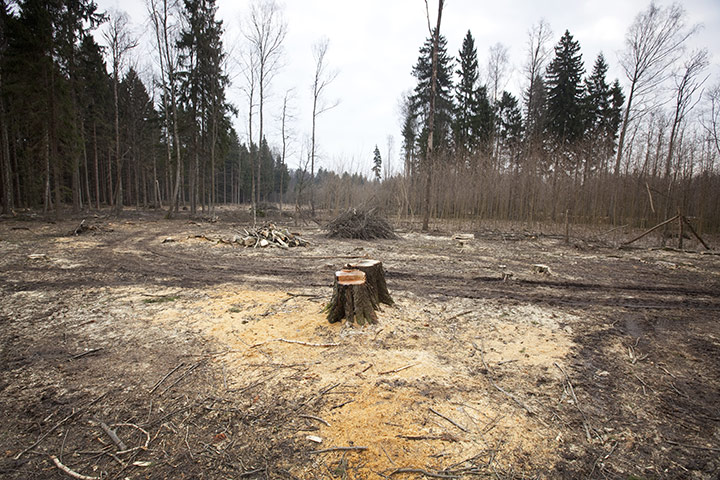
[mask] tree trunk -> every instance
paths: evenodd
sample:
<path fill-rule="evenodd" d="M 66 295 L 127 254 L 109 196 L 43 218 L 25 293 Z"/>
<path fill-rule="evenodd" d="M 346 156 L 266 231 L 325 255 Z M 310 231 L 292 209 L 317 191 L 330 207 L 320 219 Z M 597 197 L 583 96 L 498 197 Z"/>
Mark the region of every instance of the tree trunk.
<path fill-rule="evenodd" d="M 366 274 L 366 282 L 372 295 L 374 304 L 382 303 L 388 305 L 395 305 L 388 291 L 385 279 L 385 273 L 382 262 L 375 260 L 365 260 L 360 262 L 348 265 L 349 268 L 359 270 Z"/>
<path fill-rule="evenodd" d="M 328 321 L 334 323 L 346 318 L 349 324 L 356 322 L 361 326 L 367 323 L 377 323 L 377 317 L 375 313 L 378 304 L 373 301 L 373 295 L 366 281 L 366 276 L 364 272 L 354 269 L 344 269 L 336 272 L 332 299 L 325 309 Z"/>

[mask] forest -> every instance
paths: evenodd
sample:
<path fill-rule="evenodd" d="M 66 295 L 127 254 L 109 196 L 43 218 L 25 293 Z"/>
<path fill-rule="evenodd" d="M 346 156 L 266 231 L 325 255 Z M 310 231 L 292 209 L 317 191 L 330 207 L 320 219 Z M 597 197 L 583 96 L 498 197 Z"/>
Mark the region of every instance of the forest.
<path fill-rule="evenodd" d="M 231 83 L 223 21 L 217 18 L 216 0 L 147 0 L 155 69 L 151 76 L 138 74 L 132 60 L 137 44 L 126 13 L 100 11 L 93 1 L 5 0 L 0 4 L 0 149 L 2 209 L 6 215 L 18 209 L 38 209 L 55 215 L 108 208 L 119 214 L 125 206 L 166 210 L 169 218 L 180 209 L 212 213 L 219 204 L 249 204 L 254 213 L 269 205 L 293 204 L 297 215 L 320 208 L 336 212 L 368 203 L 400 217 L 492 219 L 522 221 L 557 221 L 567 217 L 574 223 L 651 226 L 681 211 L 696 222 L 701 232 L 720 229 L 719 127 L 720 119 L 720 80 L 709 77 L 709 51 L 688 46 L 701 26 L 689 24 L 682 5 L 651 5 L 637 14 L 626 34 L 626 49 L 617 56 L 624 78 L 608 78 L 609 60 L 604 54 L 584 60 L 580 44 L 567 29 L 558 38 L 543 19 L 528 30 L 524 89 L 519 97 L 503 89 L 508 72 L 507 47 L 491 45 L 487 69 L 480 66 L 473 32 L 441 32 L 440 16 L 423 44 L 416 59 L 404 59 L 417 84 L 402 97 L 400 127 L 402 170 L 383 174 L 381 151 L 374 149 L 372 176 L 319 168 L 316 153 L 316 119 L 334 105 L 324 100 L 325 89 L 335 78 L 326 61 L 328 40 L 313 45 L 314 77 L 302 81 L 313 86 L 312 132 L 298 167 L 289 169 L 286 154 L 290 142 L 287 94 L 280 112 L 268 112 L 268 87 L 281 68 L 282 47 L 288 27 L 280 5 L 271 0 L 252 1 L 243 27 L 242 74 L 235 78 L 246 95 L 245 132 L 235 131 L 239 107 L 227 100 Z M 281 143 L 269 144 L 266 134 L 271 114 L 282 123 Z M 446 48 L 448 36 L 464 38 L 456 56 Z"/>

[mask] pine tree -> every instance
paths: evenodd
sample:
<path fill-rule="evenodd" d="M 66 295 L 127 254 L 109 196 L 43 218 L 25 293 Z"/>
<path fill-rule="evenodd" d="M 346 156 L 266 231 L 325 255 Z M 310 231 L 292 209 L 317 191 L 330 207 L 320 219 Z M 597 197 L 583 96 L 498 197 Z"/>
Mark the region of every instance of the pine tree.
<path fill-rule="evenodd" d="M 382 160 L 380 152 L 377 144 L 375 147 L 373 161 L 373 165 L 372 170 L 375 175 L 376 179 L 378 182 L 381 178 L 382 164 Z"/>
<path fill-rule="evenodd" d="M 447 39 L 440 34 L 438 45 L 438 57 L 434 133 L 434 150 L 448 150 L 450 146 L 450 130 L 453 117 L 452 82 L 452 73 L 451 66 L 453 59 L 447 53 Z M 433 42 L 432 37 L 427 39 L 420 49 L 420 55 L 417 62 L 412 71 L 412 75 L 418 80 L 412 98 L 413 113 L 417 116 L 420 127 L 420 136 L 419 141 L 422 152 L 428 136 L 427 124 L 432 86 L 432 48 Z"/>
<path fill-rule="evenodd" d="M 547 130 L 561 144 L 571 144 L 582 138 L 584 131 L 583 118 L 583 112 L 581 104 L 583 92 L 582 77 L 584 70 L 579 43 L 575 40 L 567 29 L 555 48 L 555 56 L 547 70 L 547 89 L 548 115 Z"/>

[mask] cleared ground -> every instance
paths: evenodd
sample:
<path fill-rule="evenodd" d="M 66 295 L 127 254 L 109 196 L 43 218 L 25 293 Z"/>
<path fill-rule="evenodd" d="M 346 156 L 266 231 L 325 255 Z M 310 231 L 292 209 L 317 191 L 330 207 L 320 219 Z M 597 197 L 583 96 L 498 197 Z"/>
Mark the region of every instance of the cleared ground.
<path fill-rule="evenodd" d="M 213 241 L 241 234 L 246 220 L 226 210 L 215 223 L 184 218 L 168 221 L 157 214 L 130 212 L 124 217 L 86 217 L 92 229 L 78 236 L 70 235 L 83 217 L 53 224 L 30 217 L 0 220 L 0 411 L 0 474 L 5 478 L 71 478 L 54 464 L 51 455 L 74 472 L 97 478 L 628 478 L 717 478 L 720 473 L 720 256 L 646 248 L 618 251 L 607 236 L 575 233 L 569 244 L 535 226 L 444 225 L 428 235 L 406 228 L 398 240 L 371 241 L 329 240 L 313 225 L 290 228 L 312 242 L 310 247 L 253 249 Z M 361 328 L 327 323 L 321 310 L 330 297 L 333 272 L 352 259 L 368 257 L 383 261 L 396 307 L 384 307 L 375 326 Z M 103 430 L 101 423 L 116 431 L 126 448 L 120 448 Z M 475 239 L 461 242 L 452 235 L 475 232 Z M 550 273 L 536 273 L 533 264 L 548 265 Z M 658 243 L 649 237 L 643 247 Z"/>

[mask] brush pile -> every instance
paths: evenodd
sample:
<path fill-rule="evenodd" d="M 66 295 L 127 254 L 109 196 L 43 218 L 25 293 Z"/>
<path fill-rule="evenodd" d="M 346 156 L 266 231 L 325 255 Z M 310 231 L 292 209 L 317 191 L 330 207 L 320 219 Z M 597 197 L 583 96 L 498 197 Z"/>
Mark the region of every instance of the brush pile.
<path fill-rule="evenodd" d="M 350 209 L 331 221 L 325 228 L 328 232 L 328 237 L 333 238 L 343 238 L 369 240 L 374 239 L 394 239 L 398 238 L 388 221 L 378 214 L 376 209 L 365 210 L 357 209 Z"/>

